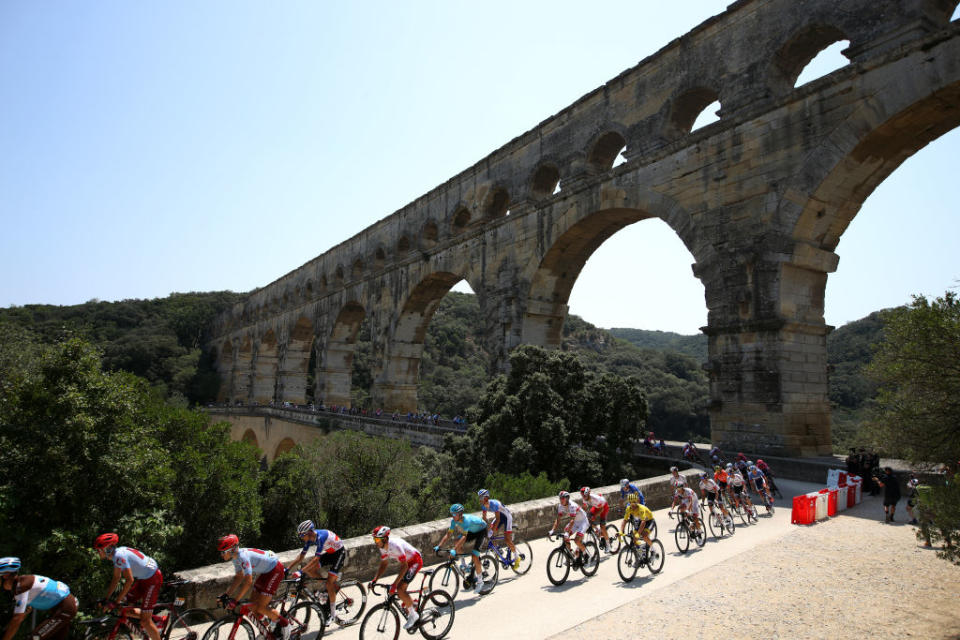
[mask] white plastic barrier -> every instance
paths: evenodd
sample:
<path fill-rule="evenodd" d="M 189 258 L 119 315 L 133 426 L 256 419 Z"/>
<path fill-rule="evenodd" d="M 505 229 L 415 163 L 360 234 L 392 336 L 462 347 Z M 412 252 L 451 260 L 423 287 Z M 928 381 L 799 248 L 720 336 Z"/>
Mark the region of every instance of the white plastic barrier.
<path fill-rule="evenodd" d="M 844 486 L 845 487 L 838 487 L 837 510 L 838 512 L 846 510 L 847 506 L 848 496 L 848 487 Z"/>
<path fill-rule="evenodd" d="M 807 494 L 808 496 L 816 498 L 815 516 L 815 520 L 819 521 L 827 519 L 828 513 L 829 493 L 820 493 L 815 492 Z"/>
<path fill-rule="evenodd" d="M 833 488 L 839 485 L 840 478 L 840 474 L 845 472 L 839 469 L 830 469 L 828 470 L 826 486 L 829 488 Z"/>
<path fill-rule="evenodd" d="M 862 483 L 859 478 L 857 478 L 852 484 L 848 485 L 848 490 L 855 490 L 855 504 L 859 504 L 862 499 Z"/>

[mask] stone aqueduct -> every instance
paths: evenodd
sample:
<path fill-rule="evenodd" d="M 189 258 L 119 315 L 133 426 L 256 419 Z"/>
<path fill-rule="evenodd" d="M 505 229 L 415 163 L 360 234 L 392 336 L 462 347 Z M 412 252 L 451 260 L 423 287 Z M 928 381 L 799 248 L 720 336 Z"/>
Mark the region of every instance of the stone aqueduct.
<path fill-rule="evenodd" d="M 742 0 L 403 208 L 251 295 L 216 321 L 210 344 L 217 356 L 223 400 L 304 402 L 311 349 L 317 353 L 316 398 L 348 406 L 354 343 L 362 320 L 370 319 L 375 365 L 374 404 L 389 409 L 414 410 L 424 334 L 438 303 L 454 284 L 465 278 L 478 297 L 491 370 L 503 369 L 509 351 L 521 343 L 558 346 L 572 288 L 587 259 L 603 242 L 625 226 L 652 217 L 668 223 L 694 257 L 693 271 L 706 291 L 712 438 L 731 447 L 788 455 L 815 455 L 830 452 L 830 416 L 823 307 L 826 277 L 838 267 L 837 242 L 869 194 L 909 156 L 960 123 L 960 24 L 949 22 L 959 0 Z M 845 39 L 850 64 L 814 82 L 794 88 L 799 73 L 820 50 Z M 718 99 L 719 121 L 691 132 L 697 114 Z M 624 284 L 656 274 L 632 274 L 624 264 Z M 613 167 L 621 151 L 627 162 Z"/>

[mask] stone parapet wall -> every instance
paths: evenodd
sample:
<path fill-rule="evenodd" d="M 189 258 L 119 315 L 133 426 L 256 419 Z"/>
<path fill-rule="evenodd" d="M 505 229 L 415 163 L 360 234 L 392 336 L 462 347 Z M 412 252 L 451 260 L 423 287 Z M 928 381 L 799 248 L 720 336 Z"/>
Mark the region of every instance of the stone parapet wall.
<path fill-rule="evenodd" d="M 217 596 L 225 591 L 234 575 L 233 563 L 221 563 L 179 572 L 180 576 L 192 582 L 180 591 L 187 599 L 187 607 L 215 608 Z M 548 532 L 556 516 L 557 497 L 549 497 L 508 505 L 514 517 L 515 529 L 519 537 L 530 539 L 542 537 Z M 344 540 L 348 555 L 343 579 L 370 580 L 379 564 L 379 552 L 368 534 Z M 432 547 L 439 541 L 449 523 L 449 518 L 392 529 L 393 534 L 402 537 L 422 552 L 426 565 L 436 564 L 440 560 L 432 551 Z M 638 485 L 644 493 L 647 505 L 655 510 L 668 506 L 673 498 L 668 474 L 637 481 Z M 611 504 L 611 520 L 615 519 L 616 506 L 619 500 L 619 484 L 592 489 L 604 496 Z M 296 549 L 277 553 L 283 563 L 288 565 L 300 552 Z M 697 469 L 680 472 L 691 484 L 696 476 Z M 387 575 L 394 575 L 396 565 L 392 562 Z M 534 558 L 534 565 L 538 564 L 543 558 Z"/>

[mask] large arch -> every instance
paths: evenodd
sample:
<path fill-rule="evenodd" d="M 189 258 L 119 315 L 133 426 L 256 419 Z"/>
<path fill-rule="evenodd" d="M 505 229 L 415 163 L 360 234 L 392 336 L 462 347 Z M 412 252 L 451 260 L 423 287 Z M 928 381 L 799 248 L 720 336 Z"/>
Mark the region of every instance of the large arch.
<path fill-rule="evenodd" d="M 232 395 L 233 369 L 234 364 L 233 355 L 234 350 L 232 341 L 227 339 L 218 351 L 216 361 L 220 382 L 217 393 L 217 402 L 228 402 Z"/>
<path fill-rule="evenodd" d="M 319 370 L 317 374 L 318 397 L 324 404 L 347 407 L 351 406 L 352 369 L 356 339 L 362 323 L 367 314 L 360 302 L 352 301 L 346 303 L 338 313 L 322 356 Z"/>
<path fill-rule="evenodd" d="M 375 384 L 372 395 L 376 404 L 390 411 L 417 411 L 417 390 L 425 336 L 432 317 L 441 301 L 454 285 L 465 278 L 452 272 L 439 271 L 427 275 L 410 293 L 404 302 L 390 335 L 384 356 L 384 367 Z"/>
<path fill-rule="evenodd" d="M 250 336 L 246 334 L 243 338 L 237 350 L 237 356 L 234 363 L 231 387 L 231 400 L 235 403 L 246 403 L 250 401 L 253 354 L 252 340 Z"/>
<path fill-rule="evenodd" d="M 254 363 L 253 396 L 253 402 L 260 404 L 268 404 L 274 401 L 277 381 L 278 357 L 278 341 L 275 332 L 271 329 L 264 334 L 259 343 Z"/>

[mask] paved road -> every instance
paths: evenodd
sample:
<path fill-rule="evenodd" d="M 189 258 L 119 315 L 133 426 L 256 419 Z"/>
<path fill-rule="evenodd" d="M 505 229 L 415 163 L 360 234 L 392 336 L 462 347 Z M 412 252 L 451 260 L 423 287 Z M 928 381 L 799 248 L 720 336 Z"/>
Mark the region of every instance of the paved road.
<path fill-rule="evenodd" d="M 544 638 L 563 631 L 627 603 L 636 600 L 759 545 L 772 541 L 791 531 L 790 508 L 792 496 L 819 489 L 822 485 L 785 480 L 777 480 L 786 500 L 778 501 L 775 516 L 761 515 L 759 523 L 749 526 L 738 525 L 734 536 L 717 541 L 710 537 L 704 547 L 698 549 L 694 544 L 685 555 L 678 554 L 673 540 L 672 523 L 665 509 L 655 513 L 666 555 L 663 571 L 654 577 L 644 568 L 629 585 L 622 582 L 617 571 L 615 556 L 604 556 L 597 574 L 585 579 L 580 572 L 572 572 L 569 580 L 563 586 L 555 587 L 547 579 L 545 565 L 547 556 L 555 544 L 545 539 L 531 541 L 534 555 L 533 566 L 528 574 L 520 577 L 501 571 L 501 581 L 492 593 L 482 598 L 462 591 L 458 596 L 455 623 L 448 639 L 465 640 L 502 636 L 527 639 Z M 340 640 L 357 637 L 358 627 L 329 630 L 325 636 Z"/>

